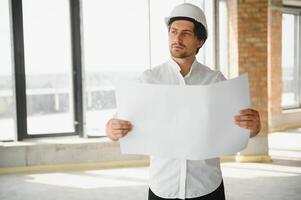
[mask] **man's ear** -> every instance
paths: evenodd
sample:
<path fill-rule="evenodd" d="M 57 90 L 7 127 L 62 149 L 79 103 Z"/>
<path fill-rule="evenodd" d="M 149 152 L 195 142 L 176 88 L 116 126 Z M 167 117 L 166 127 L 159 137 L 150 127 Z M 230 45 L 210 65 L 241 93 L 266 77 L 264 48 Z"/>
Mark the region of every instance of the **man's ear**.
<path fill-rule="evenodd" d="M 199 41 L 198 39 L 198 48 L 200 48 L 204 45 L 205 41 L 204 39 L 200 39 Z"/>

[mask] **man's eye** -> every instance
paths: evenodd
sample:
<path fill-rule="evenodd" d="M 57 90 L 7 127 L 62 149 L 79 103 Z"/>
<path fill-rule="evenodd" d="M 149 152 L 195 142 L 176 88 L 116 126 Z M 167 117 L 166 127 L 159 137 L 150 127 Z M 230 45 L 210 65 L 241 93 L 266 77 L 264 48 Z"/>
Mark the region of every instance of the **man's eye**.
<path fill-rule="evenodd" d="M 184 32 L 184 35 L 187 36 L 191 36 L 193 34 L 189 32 Z"/>

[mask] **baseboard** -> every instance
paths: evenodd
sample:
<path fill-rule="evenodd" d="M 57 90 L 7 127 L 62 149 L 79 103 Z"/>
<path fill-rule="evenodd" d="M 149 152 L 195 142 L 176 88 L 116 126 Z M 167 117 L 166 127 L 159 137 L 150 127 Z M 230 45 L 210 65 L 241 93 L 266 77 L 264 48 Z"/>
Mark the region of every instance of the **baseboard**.
<path fill-rule="evenodd" d="M 248 162 L 252 162 L 267 163 L 272 162 L 272 160 L 270 156 L 268 155 L 238 155 L 235 157 L 235 161 L 238 162 L 243 163 Z"/>
<path fill-rule="evenodd" d="M 0 168 L 0 175 L 6 174 L 27 173 L 41 173 L 52 172 L 67 171 L 74 170 L 72 171 L 81 170 L 104 169 L 117 168 L 132 167 L 136 167 L 149 166 L 149 159 L 144 159 L 142 160 L 130 160 L 114 161 L 110 161 L 94 163 L 87 163 L 69 164 L 47 165 L 36 166 L 16 167 L 10 167 Z M 225 156 L 221 157 L 221 162 L 271 162 L 272 160 L 269 155 L 232 155 L 230 156 Z"/>
<path fill-rule="evenodd" d="M 220 161 L 223 162 L 235 162 L 236 160 L 235 161 L 236 155 L 230 155 L 228 156 L 224 156 L 220 157 Z"/>
<path fill-rule="evenodd" d="M 130 160 L 114 161 L 110 161 L 95 163 L 87 163 L 69 164 L 47 165 L 37 166 L 15 167 L 10 167 L 0 168 L 0 175 L 6 174 L 27 173 L 42 173 L 51 172 L 68 171 L 73 170 L 71 171 L 82 170 L 103 169 L 117 168 L 130 167 L 137 167 L 148 166 L 149 164 L 149 159 L 146 159 L 142 160 Z"/>
<path fill-rule="evenodd" d="M 301 124 L 299 123 L 297 124 L 288 125 L 279 127 L 273 127 L 269 128 L 269 134 L 272 134 L 278 132 L 284 132 L 289 129 L 296 129 L 301 127 Z"/>

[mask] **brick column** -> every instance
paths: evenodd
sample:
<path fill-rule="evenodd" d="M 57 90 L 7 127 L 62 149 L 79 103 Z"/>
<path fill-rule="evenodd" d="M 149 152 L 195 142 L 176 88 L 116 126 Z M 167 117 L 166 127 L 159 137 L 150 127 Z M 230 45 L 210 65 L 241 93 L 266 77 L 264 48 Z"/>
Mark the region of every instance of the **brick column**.
<path fill-rule="evenodd" d="M 229 22 L 230 34 L 233 34 L 228 38 L 230 39 L 229 44 L 230 51 L 237 51 L 237 55 L 232 55 L 230 58 L 230 66 L 233 67 L 238 67 L 229 71 L 238 71 L 239 76 L 240 75 L 247 72 L 249 75 L 249 80 L 251 107 L 259 111 L 261 116 L 262 130 L 256 137 L 251 139 L 246 149 L 236 155 L 236 160 L 241 162 L 258 161 L 269 161 L 267 136 L 268 132 L 268 51 L 267 39 L 268 35 L 268 0 L 229 0 L 228 3 Z"/>
<path fill-rule="evenodd" d="M 281 49 L 282 25 L 282 10 L 281 12 L 282 4 L 282 0 L 271 0 L 270 3 L 269 15 L 268 40 L 268 63 L 269 89 L 269 120 L 270 128 L 274 128 L 274 122 L 281 120 L 282 111 L 281 106 L 282 82 L 281 56 Z"/>

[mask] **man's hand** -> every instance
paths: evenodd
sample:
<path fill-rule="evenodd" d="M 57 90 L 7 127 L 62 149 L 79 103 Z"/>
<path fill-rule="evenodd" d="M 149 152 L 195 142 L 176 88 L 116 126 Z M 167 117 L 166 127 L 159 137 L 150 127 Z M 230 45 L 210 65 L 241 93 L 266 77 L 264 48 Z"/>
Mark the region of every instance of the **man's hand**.
<path fill-rule="evenodd" d="M 114 141 L 118 141 L 121 137 L 123 137 L 130 131 L 131 131 L 133 126 L 132 126 L 130 122 L 123 120 L 115 119 L 111 119 L 107 122 L 106 127 L 106 134 L 110 139 Z"/>
<path fill-rule="evenodd" d="M 249 108 L 247 109 L 240 110 L 240 113 L 234 117 L 235 122 L 239 127 L 249 129 L 250 131 L 250 137 L 253 137 L 257 135 L 261 129 L 261 125 L 260 118 L 258 111 Z"/>

